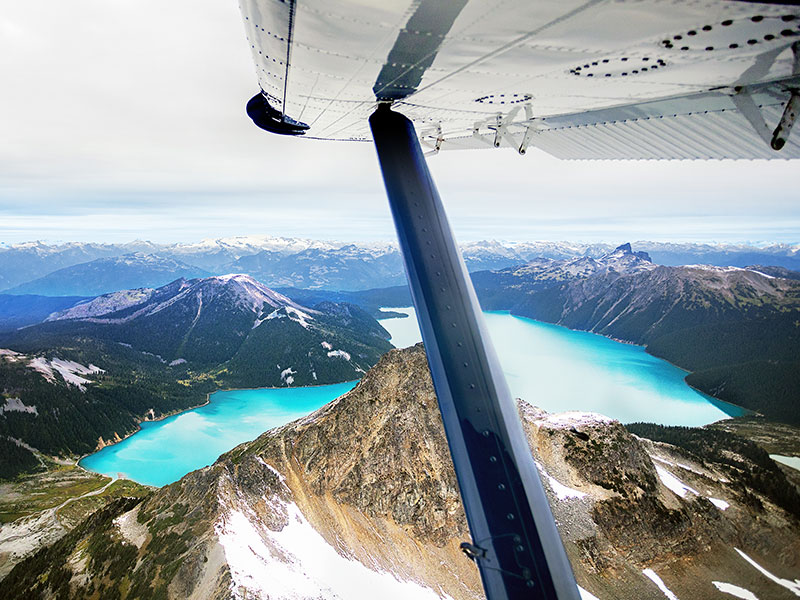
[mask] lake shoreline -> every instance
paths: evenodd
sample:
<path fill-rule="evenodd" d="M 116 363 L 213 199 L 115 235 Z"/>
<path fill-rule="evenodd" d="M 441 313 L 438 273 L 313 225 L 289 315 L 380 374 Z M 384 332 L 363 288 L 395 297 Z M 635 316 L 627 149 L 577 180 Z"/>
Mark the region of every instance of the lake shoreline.
<path fill-rule="evenodd" d="M 485 312 L 504 313 L 512 316 L 562 328 L 568 331 L 586 333 L 603 337 L 622 344 L 630 345 L 642 348 L 647 354 L 665 362 L 689 375 L 693 372 L 667 359 L 652 353 L 648 351 L 648 346 L 596 332 L 582 329 L 573 329 L 557 323 L 551 323 L 516 313 L 512 309 L 502 310 L 482 311 Z M 741 410 L 746 411 L 747 414 L 740 416 L 757 415 L 764 416 L 753 410 L 722 399 L 712 395 L 688 383 L 684 377 L 685 384 L 698 393 L 723 403 Z M 729 416 L 726 418 L 740 418 L 736 416 Z"/>
<path fill-rule="evenodd" d="M 220 456 L 237 445 L 251 441 L 270 430 L 302 418 L 327 405 L 354 388 L 360 380 L 356 379 L 337 383 L 300 386 L 219 388 L 206 393 L 204 402 L 154 418 L 140 419 L 133 431 L 94 451 L 81 456 L 73 463 L 84 472 L 106 476 L 118 476 L 152 487 L 162 487 L 180 479 L 187 471 L 183 471 L 184 465 L 189 471 L 213 464 Z M 134 437 L 138 432 L 142 437 Z"/>
<path fill-rule="evenodd" d="M 290 386 L 282 387 L 256 387 L 234 388 L 220 388 L 206 394 L 206 400 L 199 404 L 161 415 L 159 417 L 150 419 L 146 418 L 139 420 L 136 425 L 136 429 L 126 434 L 119 439 L 108 442 L 103 446 L 94 450 L 93 452 L 86 453 L 75 459 L 74 465 L 89 473 L 100 474 L 85 467 L 79 463 L 86 458 L 95 454 L 105 448 L 114 446 L 143 431 L 141 423 L 157 423 L 169 418 L 201 408 L 211 403 L 211 396 L 219 392 L 253 391 L 256 390 L 277 390 L 322 387 L 360 381 L 360 379 L 346 381 L 329 384 L 320 384 L 304 386 L 298 386 L 294 388 Z"/>
<path fill-rule="evenodd" d="M 717 409 L 719 417 L 710 416 L 713 420 L 700 424 L 689 425 L 695 427 L 701 427 L 722 421 L 760 413 L 753 410 L 719 398 L 707 392 L 689 384 L 685 379 L 693 372 L 676 364 L 649 351 L 648 346 L 631 341 L 600 333 L 583 329 L 571 328 L 559 323 L 553 323 L 528 316 L 513 309 L 496 309 L 481 311 L 486 315 L 506 316 L 539 327 L 543 326 L 556 328 L 561 331 L 572 334 L 585 334 L 608 340 L 622 345 L 635 348 L 655 360 L 674 369 L 682 384 L 689 390 Z M 414 306 L 399 306 L 385 307 L 381 306 L 379 310 L 385 310 L 395 313 L 399 311 L 410 317 L 414 316 Z M 410 323 L 400 324 L 407 320 L 401 317 L 394 316 L 389 318 L 396 322 L 403 330 L 410 329 Z M 631 417 L 636 421 L 660 423 L 659 419 L 643 417 Z M 404 332 L 402 339 L 408 342 L 408 332 Z M 391 323 L 385 323 L 384 326 L 392 330 Z M 415 328 L 416 334 L 419 340 L 419 330 Z M 620 422 L 627 422 L 624 418 Z M 597 409 L 603 412 L 602 408 Z"/>

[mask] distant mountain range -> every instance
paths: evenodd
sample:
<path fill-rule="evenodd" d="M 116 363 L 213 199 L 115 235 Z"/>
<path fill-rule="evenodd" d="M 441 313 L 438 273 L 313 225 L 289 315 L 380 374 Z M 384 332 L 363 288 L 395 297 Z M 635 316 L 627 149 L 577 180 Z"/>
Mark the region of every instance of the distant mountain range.
<path fill-rule="evenodd" d="M 34 295 L 18 295 L 0 294 L 0 332 L 9 331 L 22 327 L 44 321 L 52 313 L 71 307 L 79 302 L 89 299 L 81 296 L 73 297 L 68 296 L 60 297 L 53 297 Z"/>
<path fill-rule="evenodd" d="M 19 440 L 50 455 L 79 454 L 132 432 L 139 421 L 201 404 L 205 394 L 216 389 L 236 387 L 278 387 L 334 383 L 359 379 L 391 346 L 388 333 L 368 313 L 352 304 L 325 302 L 306 308 L 245 275 L 229 275 L 190 280 L 179 279 L 157 289 L 143 288 L 103 295 L 52 314 L 45 322 L 0 335 L 0 362 L 0 406 L 7 400 L 15 406 L 35 407 L 35 412 L 15 411 L 0 414 L 0 436 Z"/>
<path fill-rule="evenodd" d="M 120 290 L 164 285 L 178 278 L 190 278 L 206 277 L 212 274 L 197 267 L 186 264 L 171 258 L 138 252 L 116 257 L 102 258 L 60 269 L 42 277 L 7 290 L 7 294 L 33 294 L 47 296 L 94 296 Z"/>
<path fill-rule="evenodd" d="M 156 287 L 178 277 L 195 277 L 236 272 L 249 274 L 269 286 L 354 291 L 405 284 L 402 260 L 394 243 L 356 244 L 263 236 L 252 236 L 205 241 L 191 244 L 157 244 L 141 241 L 124 244 L 75 244 L 49 245 L 37 242 L 0 247 L 0 290 L 16 294 L 69 295 L 87 296 L 136 287 Z M 648 253 L 655 263 L 670 265 L 697 263 L 740 267 L 757 264 L 800 270 L 800 245 L 777 244 L 763 247 L 740 245 L 679 244 L 651 242 L 636 242 L 637 248 Z M 461 244 L 463 255 L 470 271 L 497 269 L 521 265 L 535 259 L 597 258 L 614 249 L 613 245 L 558 242 L 515 242 L 481 241 Z"/>
<path fill-rule="evenodd" d="M 652 263 L 646 253 L 633 251 L 628 243 L 601 257 L 564 260 L 538 259 L 524 266 L 472 274 L 483 309 L 499 309 L 580 330 L 590 331 L 647 346 L 649 352 L 690 370 L 689 383 L 717 397 L 789 422 L 800 422 L 797 406 L 800 388 L 800 281 L 769 274 L 783 271 L 761 267 L 661 266 Z"/>
<path fill-rule="evenodd" d="M 202 598 L 393 598 L 478 600 L 484 597 L 476 565 L 462 554 L 459 544 L 470 538 L 424 352 L 419 346 L 387 353 L 353 390 L 308 416 L 267 432 L 221 456 L 214 465 L 196 471 L 142 499 L 124 498 L 111 502 L 55 543 L 19 563 L 2 582 L 8 597 L 169 599 Z M 668 438 L 669 443 L 655 443 L 632 435 L 617 422 L 593 413 L 547 414 L 521 401 L 517 409 L 583 599 L 722 598 L 720 590 L 734 590 L 739 598 L 789 598 L 796 585 L 791 578 L 800 564 L 800 495 L 785 473 L 756 444 L 725 432 L 652 427 L 638 434 Z"/>

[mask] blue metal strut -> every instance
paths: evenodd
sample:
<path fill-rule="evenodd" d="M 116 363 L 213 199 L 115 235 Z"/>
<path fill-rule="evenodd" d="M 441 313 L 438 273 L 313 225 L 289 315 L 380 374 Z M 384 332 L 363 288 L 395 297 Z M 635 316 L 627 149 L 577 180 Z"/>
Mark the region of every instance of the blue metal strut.
<path fill-rule="evenodd" d="M 461 545 L 467 555 L 477 562 L 488 600 L 580 600 L 578 589 L 520 422 L 519 417 L 488 336 L 476 296 L 411 121 L 382 103 L 369 119 L 415 305 L 430 368 L 473 542 Z"/>

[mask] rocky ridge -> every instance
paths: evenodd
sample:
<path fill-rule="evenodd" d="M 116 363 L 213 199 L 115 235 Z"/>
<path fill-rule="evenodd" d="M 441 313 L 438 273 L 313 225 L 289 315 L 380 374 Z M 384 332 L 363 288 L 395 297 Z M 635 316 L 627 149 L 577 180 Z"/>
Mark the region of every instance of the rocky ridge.
<path fill-rule="evenodd" d="M 6 590 L 29 590 L 32 597 L 104 597 L 124 591 L 124 598 L 358 598 L 362 597 L 475 599 L 482 597 L 476 569 L 457 549 L 468 535 L 423 350 L 419 347 L 387 353 L 351 392 L 305 418 L 269 432 L 223 456 L 216 463 L 154 493 L 140 504 L 125 500 L 98 513 L 58 543 L 16 567 L 4 582 Z M 601 600 L 663 598 L 659 584 L 680 598 L 716 598 L 721 585 L 750 592 L 760 598 L 792 598 L 799 592 L 793 580 L 800 571 L 800 523 L 755 490 L 742 490 L 736 471 L 674 447 L 633 437 L 617 422 L 598 415 L 571 413 L 550 415 L 521 402 L 522 421 L 580 586 Z M 352 587 L 360 576 L 365 585 Z"/>
<path fill-rule="evenodd" d="M 156 356 L 163 363 L 184 368 L 217 369 L 230 385 L 257 386 L 328 383 L 355 379 L 373 364 L 384 351 L 389 349 L 388 333 L 366 312 L 353 305 L 322 302 L 315 308 L 303 306 L 244 274 L 230 274 L 189 280 L 182 278 L 156 289 L 142 288 L 106 294 L 53 314 L 43 323 L 8 334 L 3 343 L 47 349 L 62 344 L 64 339 L 90 338 L 128 347 Z"/>

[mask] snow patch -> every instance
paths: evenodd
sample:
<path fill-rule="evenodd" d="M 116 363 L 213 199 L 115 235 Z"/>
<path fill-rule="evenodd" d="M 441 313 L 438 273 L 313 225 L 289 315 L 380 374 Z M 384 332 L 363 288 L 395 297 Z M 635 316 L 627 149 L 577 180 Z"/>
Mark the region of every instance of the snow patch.
<path fill-rule="evenodd" d="M 699 496 L 699 492 L 683 483 L 676 477 L 661 467 L 656 464 L 656 470 L 660 480 L 663 484 L 681 498 L 685 498 L 689 492 Z"/>
<path fill-rule="evenodd" d="M 534 461 L 539 470 L 547 479 L 551 488 L 559 500 L 578 499 L 586 496 L 587 494 L 566 486 L 557 481 L 557 480 L 547 473 L 542 464 L 537 461 Z"/>
<path fill-rule="evenodd" d="M 742 600 L 759 600 L 753 593 L 746 589 L 729 583 L 724 582 L 712 581 L 713 585 L 721 592 L 734 596 Z"/>
<path fill-rule="evenodd" d="M 38 412 L 35 405 L 28 406 L 24 404 L 20 398 L 8 398 L 3 406 L 0 406 L 0 415 L 7 412 L 19 412 L 32 414 L 38 416 Z"/>
<path fill-rule="evenodd" d="M 237 599 L 260 597 L 295 599 L 310 598 L 346 598 L 350 600 L 371 600 L 376 597 L 385 600 L 439 600 L 439 594 L 414 582 L 397 580 L 391 573 L 372 570 L 359 562 L 342 556 L 313 528 L 294 503 L 281 503 L 288 514 L 288 523 L 278 532 L 257 526 L 240 510 L 232 510 L 215 523 L 215 531 L 224 550 L 232 577 L 231 596 Z"/>
<path fill-rule="evenodd" d="M 45 379 L 51 382 L 55 381 L 54 371 L 59 373 L 66 383 L 76 386 L 82 391 L 86 391 L 84 385 L 93 382 L 80 376 L 102 373 L 104 370 L 91 364 L 88 367 L 73 361 L 67 361 L 56 358 L 49 361 L 43 357 L 36 357 L 29 362 L 28 366 L 43 375 Z"/>
<path fill-rule="evenodd" d="M 598 413 L 575 411 L 570 411 L 559 413 L 546 415 L 544 421 L 548 424 L 560 428 L 570 428 L 585 425 L 596 425 L 600 424 L 605 425 L 613 423 L 615 420 Z"/>
<path fill-rule="evenodd" d="M 651 569 L 645 569 L 641 572 L 646 576 L 652 581 L 653 581 L 669 600 L 678 600 L 677 596 L 670 590 L 666 586 L 659 576 Z"/>
<path fill-rule="evenodd" d="M 294 381 L 294 377 L 292 375 L 298 373 L 290 367 L 283 370 L 280 376 L 282 381 L 289 387 Z"/>
<path fill-rule="evenodd" d="M 761 566 L 746 554 L 737 548 L 734 548 L 738 554 L 766 577 L 775 583 L 787 589 L 797 596 L 800 596 L 800 579 L 790 580 L 781 578 L 774 575 Z"/>
<path fill-rule="evenodd" d="M 174 360 L 169 363 L 169 366 L 176 366 L 181 364 L 185 364 L 187 362 L 186 359 L 180 358 Z"/>
<path fill-rule="evenodd" d="M 314 320 L 311 316 L 304 312 L 295 308 L 287 306 L 285 309 L 290 319 L 298 323 L 307 330 L 310 324 L 309 321 Z"/>
<path fill-rule="evenodd" d="M 785 456 L 774 454 L 768 455 L 775 461 L 795 469 L 800 470 L 800 457 Z"/>
<path fill-rule="evenodd" d="M 708 500 L 715 506 L 721 510 L 725 510 L 730 507 L 729 503 L 723 500 L 709 497 Z"/>
<path fill-rule="evenodd" d="M 599 598 L 598 598 L 586 590 L 579 586 L 578 585 L 578 589 L 580 596 L 581 600 L 599 600 Z"/>
<path fill-rule="evenodd" d="M 333 346 L 329 343 L 324 341 L 320 343 L 322 347 L 327 350 L 332 350 L 333 348 Z"/>
<path fill-rule="evenodd" d="M 45 321 L 51 321 L 75 319 L 85 319 L 104 315 L 120 311 L 147 302 L 152 296 L 155 290 L 148 288 L 125 290 L 103 295 L 88 301 L 83 302 L 63 311 L 52 313 Z"/>
<path fill-rule="evenodd" d="M 306 329 L 308 329 L 313 318 L 310 315 L 303 311 L 289 306 L 285 306 L 274 310 L 265 317 L 256 320 L 253 326 L 253 329 L 257 327 L 266 320 L 287 318 L 299 324 Z"/>
<path fill-rule="evenodd" d="M 348 352 L 341 350 L 332 350 L 327 352 L 327 357 L 335 357 L 342 358 L 347 361 L 351 361 L 351 356 Z"/>

